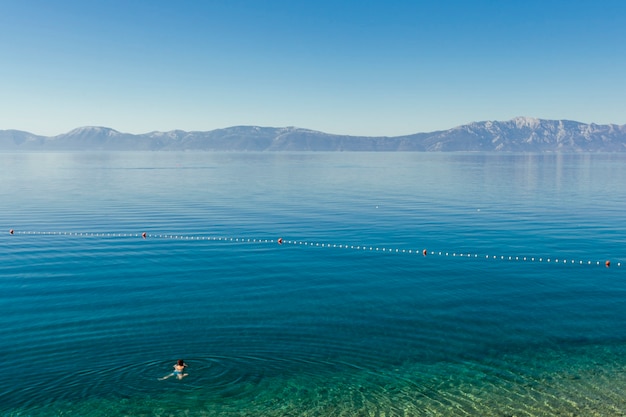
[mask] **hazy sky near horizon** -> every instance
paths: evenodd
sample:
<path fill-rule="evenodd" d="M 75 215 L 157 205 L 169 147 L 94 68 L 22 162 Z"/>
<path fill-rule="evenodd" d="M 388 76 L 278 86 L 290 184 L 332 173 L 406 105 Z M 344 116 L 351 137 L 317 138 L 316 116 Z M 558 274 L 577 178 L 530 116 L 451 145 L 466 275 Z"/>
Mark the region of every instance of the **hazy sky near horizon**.
<path fill-rule="evenodd" d="M 101 2 L 78 0 L 0 0 L 0 129 L 18 129 L 44 135 L 56 135 L 80 126 L 104 126 L 131 133 L 174 130 L 209 130 L 237 125 L 295 126 L 339 134 L 389 136 L 446 129 L 474 121 L 507 120 L 517 116 L 576 120 L 581 122 L 626 124 L 626 0 L 433 1 L 298 0 L 230 0 L 218 1 L 110 0 Z"/>

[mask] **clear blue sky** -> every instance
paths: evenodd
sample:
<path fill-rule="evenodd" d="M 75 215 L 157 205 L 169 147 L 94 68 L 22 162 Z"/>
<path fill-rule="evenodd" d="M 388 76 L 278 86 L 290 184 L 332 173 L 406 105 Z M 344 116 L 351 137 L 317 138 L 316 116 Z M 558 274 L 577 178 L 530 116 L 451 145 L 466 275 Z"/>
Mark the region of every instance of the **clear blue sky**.
<path fill-rule="evenodd" d="M 626 123 L 626 0 L 423 1 L 313 0 L 197 0 L 109 0 L 105 1 L 71 0 L 0 0 L 0 129 L 17 129 L 53 136 L 80 126 L 97 125 L 132 133 L 143 133 L 154 130 L 208 130 L 236 125 L 294 126 L 340 134 L 389 136 L 446 129 L 474 121 L 507 120 L 517 116 L 575 120 L 590 123 Z"/>

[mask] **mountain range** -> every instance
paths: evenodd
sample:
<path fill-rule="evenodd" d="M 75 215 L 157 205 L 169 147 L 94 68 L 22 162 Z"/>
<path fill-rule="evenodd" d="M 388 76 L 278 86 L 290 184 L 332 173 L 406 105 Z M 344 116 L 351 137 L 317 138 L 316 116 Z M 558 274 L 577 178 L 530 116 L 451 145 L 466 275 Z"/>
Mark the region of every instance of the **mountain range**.
<path fill-rule="evenodd" d="M 397 151 L 440 151 L 566 152 L 626 152 L 626 125 L 597 125 L 565 120 L 548 120 L 524 117 L 518 117 L 508 121 L 487 121 L 470 123 L 447 130 L 401 136 L 381 137 L 337 135 L 293 127 L 278 128 L 251 126 L 239 126 L 207 131 L 185 131 L 153 132 L 142 134 L 123 133 L 107 127 L 83 127 L 55 136 L 42 136 L 19 130 L 0 130 L 0 151 Z"/>

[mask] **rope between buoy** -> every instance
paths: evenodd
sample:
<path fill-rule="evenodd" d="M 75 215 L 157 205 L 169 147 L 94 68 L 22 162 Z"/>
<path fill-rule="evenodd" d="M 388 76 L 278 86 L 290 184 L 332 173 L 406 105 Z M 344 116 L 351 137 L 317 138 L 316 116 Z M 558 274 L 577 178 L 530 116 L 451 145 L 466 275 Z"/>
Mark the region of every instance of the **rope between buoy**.
<path fill-rule="evenodd" d="M 248 243 L 267 244 L 272 243 L 282 245 L 310 246 L 315 247 L 345 249 L 363 251 L 380 252 L 402 254 L 416 254 L 424 256 L 430 255 L 437 256 L 473 258 L 475 259 L 482 258 L 489 260 L 511 261 L 581 265 L 603 265 L 607 267 L 614 265 L 618 267 L 622 266 L 621 260 L 614 264 L 610 261 L 577 260 L 558 257 L 515 256 L 495 255 L 481 255 L 476 253 L 435 251 L 382 247 L 362 245 L 356 245 L 316 242 L 297 240 L 258 238 L 225 237 L 170 234 L 124 233 L 70 232 L 48 231 L 17 231 L 10 228 L 9 235 L 37 235 L 62 236 L 117 238 L 167 239 L 178 240 L 192 240 Z"/>

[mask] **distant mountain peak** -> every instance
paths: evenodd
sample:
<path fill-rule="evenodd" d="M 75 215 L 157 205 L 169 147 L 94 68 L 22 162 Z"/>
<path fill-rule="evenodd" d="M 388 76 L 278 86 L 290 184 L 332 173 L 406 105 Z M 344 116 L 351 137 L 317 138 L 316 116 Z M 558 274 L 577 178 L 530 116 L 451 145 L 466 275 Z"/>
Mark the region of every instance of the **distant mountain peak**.
<path fill-rule="evenodd" d="M 122 133 L 112 128 L 98 126 L 82 126 L 84 127 L 79 127 L 72 130 L 62 135 L 71 136 L 96 135 L 103 135 L 112 136 L 119 135 Z"/>
<path fill-rule="evenodd" d="M 536 128 L 540 125 L 541 121 L 541 120 L 536 118 L 530 117 L 518 116 L 511 120 L 518 128 L 527 127 L 532 128 Z"/>

